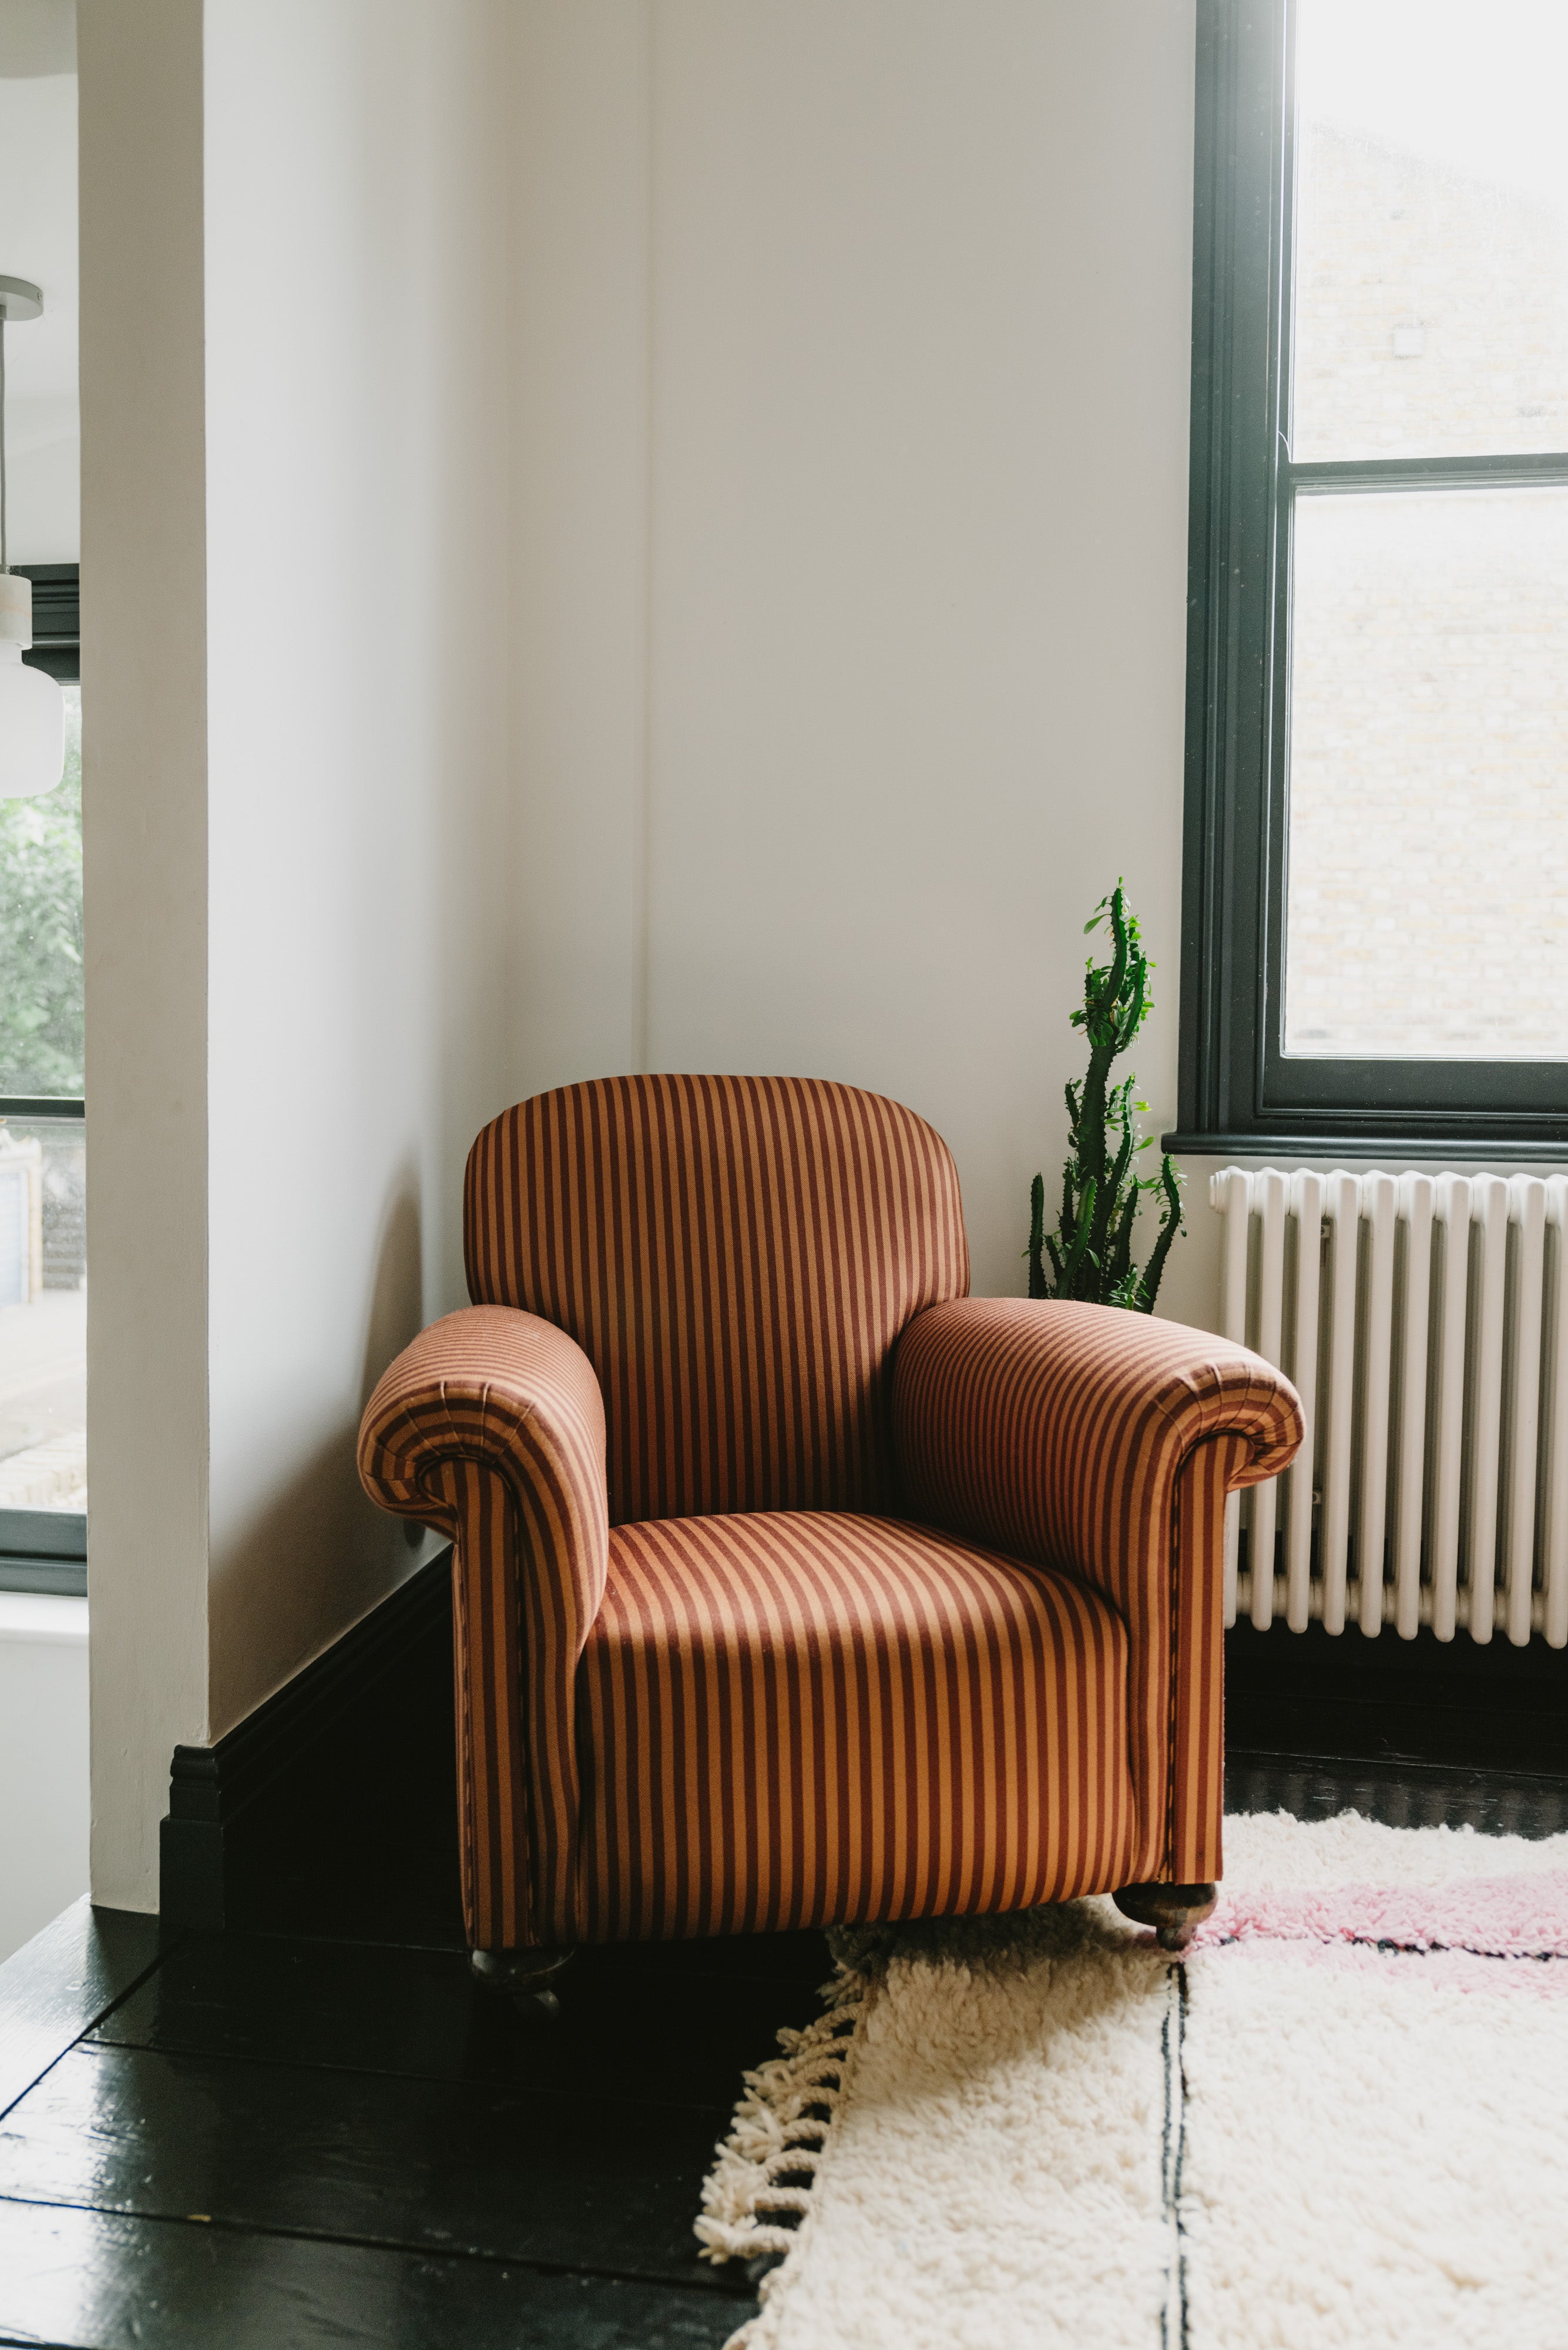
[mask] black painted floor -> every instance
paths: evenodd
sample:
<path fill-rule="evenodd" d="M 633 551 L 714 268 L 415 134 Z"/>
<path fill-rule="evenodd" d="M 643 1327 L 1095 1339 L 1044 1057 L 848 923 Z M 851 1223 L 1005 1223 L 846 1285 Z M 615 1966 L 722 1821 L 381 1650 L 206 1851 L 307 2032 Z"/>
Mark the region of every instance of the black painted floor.
<path fill-rule="evenodd" d="M 755 2306 L 753 2279 L 698 2262 L 691 2229 L 702 2178 L 746 2067 L 771 2053 L 779 2023 L 809 2020 L 828 1963 L 821 1936 L 584 1954 L 562 1990 L 559 2022 L 536 2023 L 473 1983 L 462 1951 L 263 1933 L 160 1937 L 158 1923 L 82 1904 L 0 1972 L 0 2341 L 94 2350 L 316 2350 L 325 2345 L 427 2350 L 715 2350 Z"/>
<path fill-rule="evenodd" d="M 809 2020 L 828 1961 L 819 1935 L 586 1952 L 564 1981 L 559 2025 L 542 2028 L 473 1984 L 462 1947 L 450 1824 L 450 1700 L 402 1714 L 397 1756 L 384 1752 L 373 1794 L 356 1794 L 351 1752 L 335 1778 L 317 1752 L 298 1801 L 250 1854 L 253 1930 L 161 1935 L 157 1920 L 78 1906 L 0 1970 L 0 2344 L 96 2350 L 714 2350 L 754 2307 L 752 2278 L 700 2263 L 691 2230 L 702 2176 L 746 2068 L 772 2054 L 778 2026 Z M 1446 1753 L 1440 1722 L 1425 1755 L 1391 1754 L 1358 1732 L 1336 1756 L 1303 1751 L 1300 1692 L 1241 1669 L 1235 1711 L 1250 1740 L 1227 1770 L 1230 1807 L 1319 1817 L 1350 1807 L 1397 1825 L 1457 1824 L 1541 1836 L 1568 1828 L 1568 1773 L 1481 1766 Z M 1524 1759 L 1557 1760 L 1563 1717 L 1552 1689 Z M 1366 1693 L 1365 1718 L 1387 1721 L 1382 1688 Z M 322 1808 L 323 1784 L 347 1791 L 336 1819 Z"/>

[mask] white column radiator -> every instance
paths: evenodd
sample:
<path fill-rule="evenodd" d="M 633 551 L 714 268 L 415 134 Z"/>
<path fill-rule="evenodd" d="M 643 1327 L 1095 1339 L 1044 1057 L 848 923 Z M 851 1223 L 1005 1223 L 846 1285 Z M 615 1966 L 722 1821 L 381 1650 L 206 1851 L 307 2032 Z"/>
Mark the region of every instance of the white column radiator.
<path fill-rule="evenodd" d="M 1568 1179 L 1231 1170 L 1211 1178 L 1211 1205 L 1226 1218 L 1220 1313 L 1225 1335 L 1248 1343 L 1293 1378 L 1306 1412 L 1307 1438 L 1292 1471 L 1231 1501 L 1226 1536 L 1226 1622 L 1243 1613 L 1261 1629 L 1280 1617 L 1299 1632 L 1314 1617 L 1336 1634 L 1351 1620 L 1370 1635 L 1389 1624 L 1407 1639 L 1426 1625 L 1446 1640 L 1460 1627 L 1483 1643 L 1498 1630 L 1521 1646 L 1539 1632 L 1553 1647 L 1568 1646 Z"/>

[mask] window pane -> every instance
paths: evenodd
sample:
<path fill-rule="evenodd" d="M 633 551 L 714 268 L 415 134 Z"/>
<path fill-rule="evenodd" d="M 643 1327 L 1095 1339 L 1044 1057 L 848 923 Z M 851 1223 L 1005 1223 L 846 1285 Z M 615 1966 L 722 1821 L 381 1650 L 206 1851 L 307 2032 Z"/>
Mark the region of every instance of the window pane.
<path fill-rule="evenodd" d="M 0 800 L 0 1095 L 79 1097 L 83 1095 L 84 1000 L 82 939 L 81 704 L 79 685 L 65 685 L 67 754 L 62 781 L 54 792 L 36 799 Z"/>
<path fill-rule="evenodd" d="M 0 1124 L 0 1512 L 30 1509 L 82 1512 L 87 1508 L 86 1390 L 85 1135 L 80 1119 Z"/>
<path fill-rule="evenodd" d="M 1285 1008 L 1286 1053 L 1345 1057 L 1568 1058 L 1568 487 L 1297 497 L 1294 536 Z"/>
<path fill-rule="evenodd" d="M 1297 21 L 1297 192 L 1293 456 L 1298 460 L 1541 451 L 1568 449 L 1568 143 L 1562 120 L 1568 81 L 1568 9 L 1554 0 L 1302 0 Z"/>
<path fill-rule="evenodd" d="M 86 1394 L 85 1134 L 80 1118 L 0 1121 L 0 1511 L 83 1512 L 86 1507 Z M 55 793 L 35 800 L 0 801 L 0 1094 L 80 1097 L 83 1091 L 83 988 L 79 686 L 67 684 L 66 773 Z"/>

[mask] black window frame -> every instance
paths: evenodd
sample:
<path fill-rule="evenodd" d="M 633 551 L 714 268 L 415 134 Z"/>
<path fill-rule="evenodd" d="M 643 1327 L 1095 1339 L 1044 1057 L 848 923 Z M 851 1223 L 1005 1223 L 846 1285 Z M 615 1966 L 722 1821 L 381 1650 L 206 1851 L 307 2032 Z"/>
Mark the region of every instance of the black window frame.
<path fill-rule="evenodd" d="M 33 646 L 22 654 L 25 662 L 41 669 L 62 683 L 79 681 L 79 567 L 73 562 L 43 565 L 22 564 L 12 567 L 18 576 L 26 577 L 33 584 Z"/>
<path fill-rule="evenodd" d="M 1198 0 L 1187 734 L 1178 1124 L 1163 1143 L 1175 1151 L 1373 1155 L 1390 1143 L 1470 1159 L 1568 1159 L 1568 1061 L 1329 1060 L 1282 1051 L 1290 651 L 1290 536 L 1295 499 L 1324 493 L 1568 484 L 1568 453 L 1292 463 L 1289 452 L 1294 0 Z"/>

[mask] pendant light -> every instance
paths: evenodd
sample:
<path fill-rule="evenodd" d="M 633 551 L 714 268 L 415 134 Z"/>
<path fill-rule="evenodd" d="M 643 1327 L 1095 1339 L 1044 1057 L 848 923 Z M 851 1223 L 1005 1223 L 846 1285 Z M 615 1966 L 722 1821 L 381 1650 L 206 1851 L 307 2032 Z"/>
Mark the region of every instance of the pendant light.
<path fill-rule="evenodd" d="M 41 291 L 34 285 L 0 276 L 0 798 L 32 797 L 54 790 L 64 772 L 65 703 L 57 682 L 44 671 L 23 661 L 22 653 L 32 645 L 32 582 L 9 569 L 6 532 L 5 400 L 5 334 L 7 322 L 37 318 L 43 308 Z"/>

